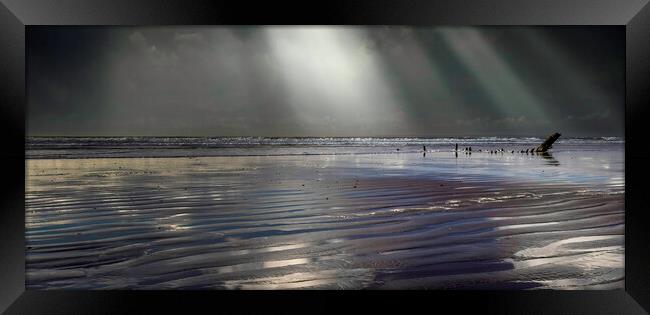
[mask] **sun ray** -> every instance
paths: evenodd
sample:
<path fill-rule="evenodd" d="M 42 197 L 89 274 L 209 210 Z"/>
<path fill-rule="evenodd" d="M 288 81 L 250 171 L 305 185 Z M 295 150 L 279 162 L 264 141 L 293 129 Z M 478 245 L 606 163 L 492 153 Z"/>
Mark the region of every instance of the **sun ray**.
<path fill-rule="evenodd" d="M 508 64 L 506 60 L 499 54 L 477 29 L 471 28 L 443 28 L 438 30 L 443 38 L 462 61 L 479 83 L 484 92 L 491 98 L 503 118 L 510 119 L 514 122 L 520 117 L 524 117 L 521 122 L 540 124 L 548 123 L 548 117 L 544 110 L 545 105 L 531 93 L 522 78 L 518 76 Z"/>
<path fill-rule="evenodd" d="M 365 48 L 361 40 L 364 30 L 352 28 L 336 27 L 308 27 L 290 28 L 276 27 L 265 30 L 273 57 L 277 62 L 277 71 L 281 72 L 288 90 L 290 103 L 299 118 L 298 124 L 308 125 L 312 131 L 332 135 L 341 135 L 337 129 L 341 127 L 358 130 L 360 134 L 370 135 L 368 130 L 376 129 L 381 125 L 387 133 L 407 131 L 406 118 L 394 92 L 392 87 L 386 80 L 382 68 L 373 51 Z"/>

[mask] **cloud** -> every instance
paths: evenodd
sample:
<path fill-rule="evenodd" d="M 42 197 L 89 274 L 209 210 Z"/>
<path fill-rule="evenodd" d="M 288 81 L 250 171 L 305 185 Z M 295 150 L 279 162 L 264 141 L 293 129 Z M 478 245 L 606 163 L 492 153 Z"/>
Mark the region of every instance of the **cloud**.
<path fill-rule="evenodd" d="M 519 125 L 527 123 L 529 123 L 528 119 L 525 116 L 521 115 L 523 116 L 513 117 L 505 117 L 501 119 L 495 120 L 494 123 L 500 125 Z"/>
<path fill-rule="evenodd" d="M 566 120 L 573 121 L 586 121 L 603 120 L 607 119 L 611 117 L 611 110 L 609 109 L 605 109 L 601 111 L 592 112 L 584 115 L 577 116 L 571 115 L 566 116 Z"/>
<path fill-rule="evenodd" d="M 507 125 L 512 126 L 516 126 L 525 124 L 529 123 L 528 119 L 524 116 L 520 116 L 516 117 L 505 117 L 497 119 L 490 117 L 478 117 L 470 119 L 464 119 L 456 120 L 456 124 L 464 126 L 488 126 L 492 125 L 501 126 Z"/>
<path fill-rule="evenodd" d="M 527 134 L 547 133 L 549 128 L 587 134 L 622 133 L 624 85 L 614 82 L 620 78 L 608 74 L 625 64 L 615 49 L 586 49 L 567 40 L 553 45 L 554 49 L 581 57 L 572 60 L 579 72 L 553 66 L 553 57 L 562 53 L 542 54 L 534 53 L 547 42 L 566 35 L 560 27 L 549 32 L 553 36 L 539 36 L 523 41 L 521 36 L 540 32 L 525 28 L 478 28 L 446 29 L 394 26 L 372 27 L 179 27 L 41 28 L 30 30 L 28 49 L 29 134 L 109 135 L 114 134 L 299 136 L 304 135 L 342 136 L 402 135 Z M 575 29 L 568 38 L 581 38 L 605 46 L 616 40 L 595 36 L 600 28 Z M 574 82 L 590 80 L 611 88 L 590 94 L 587 83 L 581 90 L 560 82 Z M 472 50 L 457 54 L 459 48 Z"/>

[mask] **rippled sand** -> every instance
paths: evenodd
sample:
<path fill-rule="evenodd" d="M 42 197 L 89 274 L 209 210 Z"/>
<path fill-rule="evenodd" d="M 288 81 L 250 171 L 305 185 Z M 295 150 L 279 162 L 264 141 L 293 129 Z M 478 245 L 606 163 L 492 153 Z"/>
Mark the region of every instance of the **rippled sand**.
<path fill-rule="evenodd" d="M 480 289 L 623 289 L 624 280 L 624 191 L 622 161 L 595 152 L 590 155 L 559 154 L 551 159 L 536 156 L 475 154 L 456 157 L 447 151 L 428 154 L 405 154 L 166 158 L 139 158 L 27 160 L 26 215 L 26 284 L 28 289 L 357 289 L 475 288 Z"/>

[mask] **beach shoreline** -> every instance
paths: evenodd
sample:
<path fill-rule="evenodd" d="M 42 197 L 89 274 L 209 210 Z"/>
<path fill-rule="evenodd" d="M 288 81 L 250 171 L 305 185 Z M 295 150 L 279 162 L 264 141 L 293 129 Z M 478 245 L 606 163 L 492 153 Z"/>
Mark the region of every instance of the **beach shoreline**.
<path fill-rule="evenodd" d="M 557 164 L 538 156 L 475 154 L 456 157 L 451 152 L 384 154 L 126 158 L 26 159 L 26 286 L 30 289 L 504 289 L 624 289 L 624 181 L 618 168 L 624 167 L 615 152 L 596 151 L 585 153 L 559 151 L 552 156 Z"/>

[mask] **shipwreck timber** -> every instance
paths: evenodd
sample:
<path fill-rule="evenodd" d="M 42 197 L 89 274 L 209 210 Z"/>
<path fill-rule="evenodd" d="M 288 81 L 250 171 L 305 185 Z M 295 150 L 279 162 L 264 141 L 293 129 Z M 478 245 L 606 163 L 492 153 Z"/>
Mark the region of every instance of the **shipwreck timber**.
<path fill-rule="evenodd" d="M 521 154 L 547 153 L 549 149 L 551 149 L 553 144 L 554 144 L 562 134 L 555 132 L 546 138 L 546 139 L 543 143 L 536 147 L 524 150 L 523 149 L 520 151 L 510 150 L 510 153 L 513 154 L 516 152 L 523 153 Z M 496 150 L 485 150 L 484 152 L 492 154 L 503 153 L 509 152 L 503 148 Z M 467 154 L 471 154 L 472 148 L 470 147 L 465 147 L 463 151 Z M 454 152 L 456 152 L 456 157 L 459 151 L 458 148 L 458 144 L 456 142 Z M 423 146 L 423 151 L 427 152 L 426 151 L 426 147 Z M 482 152 L 484 151 L 478 148 L 478 152 Z"/>
<path fill-rule="evenodd" d="M 556 132 L 547 137 L 547 138 L 543 143 L 534 149 L 534 152 L 546 152 L 551 148 L 552 148 L 553 143 L 561 136 L 561 134 Z"/>

